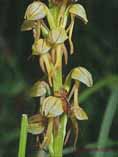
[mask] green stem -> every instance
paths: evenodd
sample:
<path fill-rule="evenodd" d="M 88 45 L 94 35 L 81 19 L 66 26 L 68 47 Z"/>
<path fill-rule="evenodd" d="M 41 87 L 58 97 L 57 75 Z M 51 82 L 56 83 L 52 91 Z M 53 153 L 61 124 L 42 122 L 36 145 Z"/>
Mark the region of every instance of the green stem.
<path fill-rule="evenodd" d="M 24 114 L 22 115 L 21 128 L 20 137 L 19 148 L 18 157 L 25 157 L 26 148 L 27 138 L 27 133 L 28 123 L 28 119 L 26 114 Z"/>
<path fill-rule="evenodd" d="M 46 7 L 47 11 L 47 19 L 51 30 L 52 29 L 56 27 L 56 26 L 53 15 L 52 15 L 51 11 L 47 8 Z"/>
<path fill-rule="evenodd" d="M 53 86 L 54 92 L 57 91 L 59 91 L 62 86 L 62 70 L 60 69 L 58 69 L 55 74 L 55 78 L 53 82 Z"/>
<path fill-rule="evenodd" d="M 55 137 L 54 135 L 54 141 L 53 145 L 54 151 L 54 157 L 62 157 L 63 155 L 63 150 L 64 140 L 66 132 L 67 117 L 67 115 L 65 114 L 61 116 L 60 120 L 60 124 L 58 133 Z"/>
<path fill-rule="evenodd" d="M 62 115 L 60 119 L 59 130 L 57 134 L 58 135 L 53 135 L 53 149 L 54 153 L 53 156 L 50 157 L 62 157 L 63 153 L 63 149 L 64 139 L 66 132 L 67 117 L 64 113 L 64 115 Z M 54 81 L 53 82 L 53 86 L 54 92 L 57 91 L 59 91 L 62 86 L 62 55 L 59 55 L 61 56 L 57 59 L 60 59 L 61 62 L 58 63 L 61 63 L 57 69 L 55 73 Z M 57 50 L 60 51 L 62 50 L 58 48 Z M 59 53 L 61 54 L 61 52 L 56 52 Z"/>

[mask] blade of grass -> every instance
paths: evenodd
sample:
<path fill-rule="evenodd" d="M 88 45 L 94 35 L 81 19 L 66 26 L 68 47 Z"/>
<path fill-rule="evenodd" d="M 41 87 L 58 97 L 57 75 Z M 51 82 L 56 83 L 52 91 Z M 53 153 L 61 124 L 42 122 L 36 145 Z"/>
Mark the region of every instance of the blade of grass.
<path fill-rule="evenodd" d="M 118 105 L 118 89 L 113 89 L 112 92 L 111 96 L 110 96 L 106 110 L 104 114 L 103 121 L 101 126 L 100 133 L 98 139 L 98 143 L 97 148 L 98 150 L 102 148 L 102 150 L 105 146 L 107 142 L 111 126 L 115 113 L 116 109 L 116 105 Z M 103 152 L 97 151 L 95 155 L 95 157 L 104 157 L 105 153 L 104 155 L 105 152 Z"/>
<path fill-rule="evenodd" d="M 26 148 L 27 138 L 27 133 L 28 123 L 28 119 L 26 114 L 24 114 L 22 115 L 21 128 L 20 137 L 19 148 L 18 157 L 25 157 Z"/>
<path fill-rule="evenodd" d="M 113 76 L 109 76 L 97 82 L 93 87 L 86 90 L 80 95 L 79 100 L 81 102 L 83 102 L 89 97 L 93 94 L 98 91 L 102 88 L 106 86 L 110 86 L 117 83 L 118 81 L 118 75 L 111 75 Z"/>

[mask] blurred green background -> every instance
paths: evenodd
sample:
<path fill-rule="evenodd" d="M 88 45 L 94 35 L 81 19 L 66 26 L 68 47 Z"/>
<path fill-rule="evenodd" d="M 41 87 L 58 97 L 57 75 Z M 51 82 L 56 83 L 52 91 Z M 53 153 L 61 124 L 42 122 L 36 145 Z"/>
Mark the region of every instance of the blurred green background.
<path fill-rule="evenodd" d="M 87 112 L 89 116 L 89 120 L 80 122 L 79 123 L 80 132 L 77 147 L 77 151 L 73 154 L 71 150 L 73 135 L 69 141 L 68 145 L 64 151 L 66 157 L 117 157 L 118 155 L 118 104 L 118 0 L 79 0 L 80 3 L 83 4 L 86 9 L 88 16 L 89 22 L 86 26 L 77 19 L 73 36 L 75 47 L 75 52 L 69 61 L 68 66 L 64 66 L 64 76 L 73 67 L 81 65 L 86 67 L 92 73 L 94 80 L 94 85 L 92 89 L 87 89 L 82 86 L 82 89 L 80 99 L 81 104 Z M 41 78 L 44 75 L 41 71 L 36 58 L 31 57 L 31 45 L 33 41 L 31 32 L 21 33 L 20 30 L 20 26 L 23 20 L 24 13 L 27 6 L 32 0 L 22 0 L 18 1 L 14 0 L 0 0 L 0 72 L 0 157 L 16 157 L 18 152 L 19 132 L 21 116 L 22 113 L 31 114 L 35 113 L 37 108 L 35 100 L 33 100 L 27 96 L 26 91 L 32 83 Z M 28 142 L 27 157 L 32 156 L 36 151 L 34 147 L 33 141 L 35 141 L 34 137 L 28 136 Z"/>

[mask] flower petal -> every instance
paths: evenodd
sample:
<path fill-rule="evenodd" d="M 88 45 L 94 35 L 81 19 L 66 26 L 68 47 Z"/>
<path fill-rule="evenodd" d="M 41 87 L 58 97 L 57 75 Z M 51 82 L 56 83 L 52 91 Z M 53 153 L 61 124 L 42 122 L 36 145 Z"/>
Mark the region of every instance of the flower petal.
<path fill-rule="evenodd" d="M 93 85 L 93 81 L 91 73 L 86 69 L 83 67 L 76 67 L 78 68 L 74 68 L 71 75 L 72 79 L 78 80 L 79 81 L 83 83 L 89 87 L 91 87 Z"/>
<path fill-rule="evenodd" d="M 36 114 L 28 118 L 29 123 L 42 123 L 40 122 L 45 123 L 46 123 L 46 118 L 40 114 Z"/>
<path fill-rule="evenodd" d="M 46 82 L 42 81 L 37 81 L 33 86 L 30 91 L 30 96 L 33 97 L 38 97 L 46 95 L 47 94 L 45 93 L 50 94 L 50 90 L 49 86 Z"/>
<path fill-rule="evenodd" d="M 86 12 L 83 6 L 79 4 L 75 4 L 71 5 L 71 6 L 69 10 L 70 13 L 77 16 L 86 24 L 88 22 Z"/>
<path fill-rule="evenodd" d="M 40 134 L 44 131 L 45 127 L 42 123 L 30 123 L 28 126 L 28 132 L 35 135 Z"/>
<path fill-rule="evenodd" d="M 63 28 L 55 28 L 57 29 L 53 29 L 49 32 L 48 41 L 52 44 L 61 44 L 62 43 L 68 38 L 66 32 Z"/>
<path fill-rule="evenodd" d="M 28 123 L 28 132 L 35 135 L 40 134 L 43 132 L 47 124 L 47 119 L 43 116 L 40 114 L 36 114 L 34 115 L 30 117 L 29 116 Z"/>
<path fill-rule="evenodd" d="M 77 81 L 79 81 L 83 83 L 89 87 L 91 87 L 93 85 L 93 81 L 91 73 L 86 69 L 85 68 L 80 66 L 80 67 L 75 68 L 70 71 L 66 78 L 66 79 L 64 83 L 64 87 L 68 92 L 70 90 L 71 86 L 71 80 L 73 79 Z"/>
<path fill-rule="evenodd" d="M 46 15 L 46 8 L 45 4 L 41 3 L 43 2 L 37 1 L 35 1 L 29 5 L 26 11 L 24 19 L 25 18 L 27 20 L 38 20 L 44 18 Z"/>
<path fill-rule="evenodd" d="M 46 98 L 45 99 L 43 102 L 41 110 L 42 114 L 47 117 L 56 117 L 60 115 L 64 112 L 63 109 L 63 103 L 60 98 L 54 97 L 55 96 L 50 96 Z"/>
<path fill-rule="evenodd" d="M 51 49 L 50 45 L 45 41 L 47 40 L 41 39 L 40 39 L 34 43 L 32 47 L 32 55 L 41 55 L 46 53 Z"/>
<path fill-rule="evenodd" d="M 82 120 L 87 120 L 88 118 L 87 114 L 86 113 L 81 107 L 77 106 L 72 106 L 71 111 L 73 116 L 77 118 L 75 119 Z"/>
<path fill-rule="evenodd" d="M 29 20 L 24 20 L 24 21 L 21 26 L 21 31 L 28 31 L 32 30 L 35 24 L 35 21 Z"/>

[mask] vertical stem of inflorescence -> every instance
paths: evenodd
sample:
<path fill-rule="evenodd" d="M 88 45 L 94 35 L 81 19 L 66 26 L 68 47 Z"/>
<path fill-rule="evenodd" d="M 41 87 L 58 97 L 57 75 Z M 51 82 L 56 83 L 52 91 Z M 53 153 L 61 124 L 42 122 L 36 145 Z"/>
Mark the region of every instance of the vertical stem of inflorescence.
<path fill-rule="evenodd" d="M 66 133 L 66 130 L 67 118 L 66 114 L 62 115 L 60 118 L 60 122 L 59 127 L 58 134 L 54 135 L 53 138 L 53 148 L 54 152 L 53 156 L 50 157 L 62 157 L 63 151 L 64 138 Z M 59 57 L 59 63 L 57 64 L 58 66 L 56 69 L 55 76 L 53 82 L 53 88 L 54 92 L 59 91 L 62 87 L 62 57 L 61 46 L 58 46 L 57 50 L 57 54 L 59 54 L 61 55 L 57 57 Z"/>

